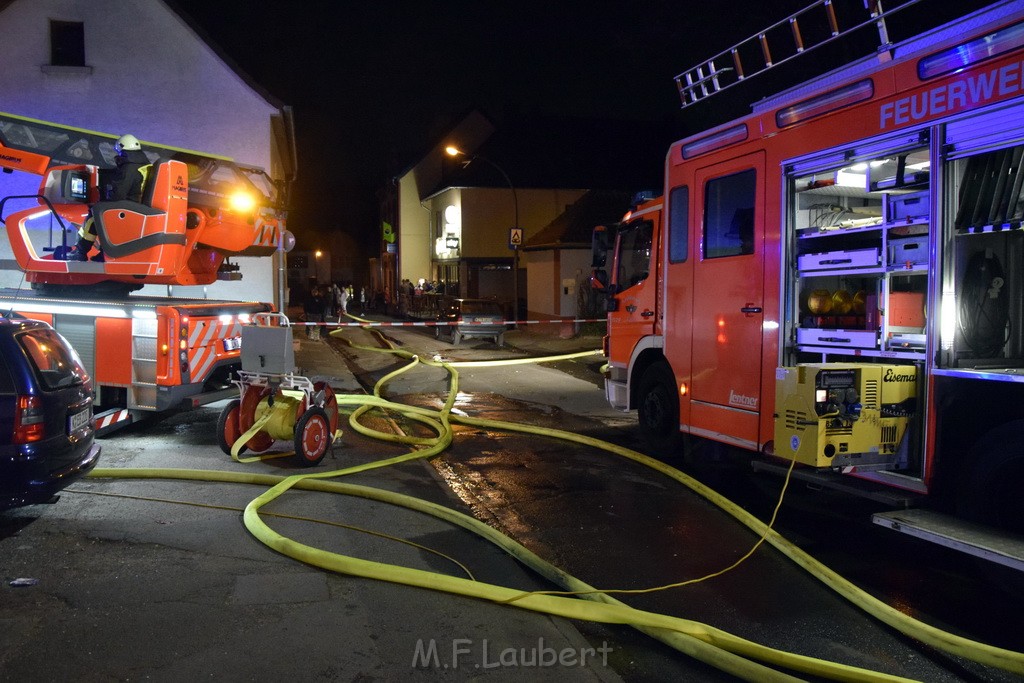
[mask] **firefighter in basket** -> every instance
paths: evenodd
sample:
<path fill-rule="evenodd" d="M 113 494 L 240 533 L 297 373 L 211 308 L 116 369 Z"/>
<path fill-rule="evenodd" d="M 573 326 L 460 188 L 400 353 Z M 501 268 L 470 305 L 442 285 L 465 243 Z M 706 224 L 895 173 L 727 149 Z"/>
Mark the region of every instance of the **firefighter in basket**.
<path fill-rule="evenodd" d="M 101 169 L 99 173 L 100 201 L 115 201 L 124 200 L 142 202 L 143 189 L 150 167 L 150 162 L 142 150 L 140 142 L 134 135 L 126 134 L 119 137 L 114 146 L 116 154 L 114 169 Z M 93 261 L 104 261 L 101 245 L 96 242 L 95 223 L 90 210 L 90 214 L 78 232 L 79 238 L 75 251 L 70 254 L 69 260 L 86 261 L 90 250 L 95 245 L 99 253 L 93 257 Z"/>

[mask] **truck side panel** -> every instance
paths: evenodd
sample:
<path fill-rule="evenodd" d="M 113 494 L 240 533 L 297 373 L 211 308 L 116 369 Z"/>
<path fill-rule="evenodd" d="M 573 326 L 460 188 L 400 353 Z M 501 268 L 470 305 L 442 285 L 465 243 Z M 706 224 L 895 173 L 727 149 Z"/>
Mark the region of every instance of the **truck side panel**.
<path fill-rule="evenodd" d="M 96 318 L 96 340 L 102 339 L 102 352 L 97 354 L 95 360 L 95 384 L 100 385 L 114 385 L 126 387 L 132 383 L 132 365 L 124 360 L 132 357 L 132 320 L 128 318 Z"/>

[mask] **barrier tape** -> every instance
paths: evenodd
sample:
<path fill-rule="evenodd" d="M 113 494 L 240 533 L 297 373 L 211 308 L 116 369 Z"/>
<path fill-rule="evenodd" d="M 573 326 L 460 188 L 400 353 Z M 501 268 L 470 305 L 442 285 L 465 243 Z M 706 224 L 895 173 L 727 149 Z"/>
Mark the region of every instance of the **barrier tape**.
<path fill-rule="evenodd" d="M 403 326 L 422 327 L 441 326 L 506 325 L 525 325 L 545 323 L 549 324 L 554 323 L 564 324 L 569 323 L 607 323 L 605 318 L 598 319 L 559 319 L 516 321 L 507 320 L 503 321 L 465 321 L 454 323 L 445 321 L 385 322 L 370 321 L 337 323 L 333 322 L 291 322 L 290 326 L 325 327 L 396 327 Z"/>

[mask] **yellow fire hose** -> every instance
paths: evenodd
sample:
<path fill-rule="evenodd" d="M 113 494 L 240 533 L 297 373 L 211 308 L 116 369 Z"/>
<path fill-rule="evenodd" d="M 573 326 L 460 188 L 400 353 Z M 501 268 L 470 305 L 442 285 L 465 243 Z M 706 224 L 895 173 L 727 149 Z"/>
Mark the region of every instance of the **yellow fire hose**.
<path fill-rule="evenodd" d="M 357 345 L 341 338 L 355 348 L 390 353 L 407 358 L 411 362 L 377 382 L 373 396 L 337 395 L 338 405 L 356 406 L 348 421 L 359 433 L 420 448 L 399 456 L 339 470 L 282 477 L 229 472 L 164 469 L 96 468 L 90 476 L 101 478 L 168 478 L 241 483 L 272 486 L 248 505 L 242 517 L 250 532 L 269 547 L 303 562 L 336 572 L 459 594 L 569 618 L 630 625 L 705 663 L 747 680 L 795 680 L 791 677 L 759 662 L 828 679 L 855 681 L 893 681 L 900 677 L 781 651 L 753 643 L 700 623 L 632 608 L 543 561 L 524 547 L 481 522 L 448 508 L 388 491 L 322 480 L 432 456 L 444 450 L 452 441 L 451 423 L 559 438 L 610 452 L 661 472 L 718 505 L 819 580 L 876 618 L 927 645 L 990 666 L 1024 675 L 1024 655 L 951 634 L 911 618 L 861 590 L 802 551 L 745 510 L 680 471 L 638 452 L 565 431 L 451 414 L 451 408 L 458 391 L 458 367 L 506 366 L 507 361 L 456 363 L 423 360 L 405 351 Z M 292 488 L 333 492 L 398 505 L 438 517 L 480 535 L 578 598 L 544 592 L 531 593 L 447 575 L 350 557 L 310 547 L 277 534 L 259 516 L 259 509 Z M 447 369 L 452 379 L 449 397 L 440 411 L 393 403 L 380 397 L 380 389 L 392 378 L 422 363 Z M 390 410 L 432 428 L 438 436 L 427 438 L 382 433 L 359 423 L 357 418 L 374 409 Z M 286 406 L 277 417 L 271 409 L 258 416 L 264 426 L 282 420 L 270 430 L 285 430 Z M 515 359 L 514 363 L 547 361 L 598 354 L 596 351 L 537 359 Z M 237 442 L 238 449 L 253 435 L 246 433 Z"/>

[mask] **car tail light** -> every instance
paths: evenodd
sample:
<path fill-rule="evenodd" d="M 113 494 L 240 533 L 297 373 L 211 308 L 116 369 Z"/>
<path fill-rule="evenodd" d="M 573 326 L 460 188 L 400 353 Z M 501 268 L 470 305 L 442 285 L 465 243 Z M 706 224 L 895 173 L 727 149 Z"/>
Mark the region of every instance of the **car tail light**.
<path fill-rule="evenodd" d="M 44 412 L 39 397 L 19 394 L 16 401 L 14 421 L 13 443 L 28 443 L 42 440 L 45 436 Z"/>

